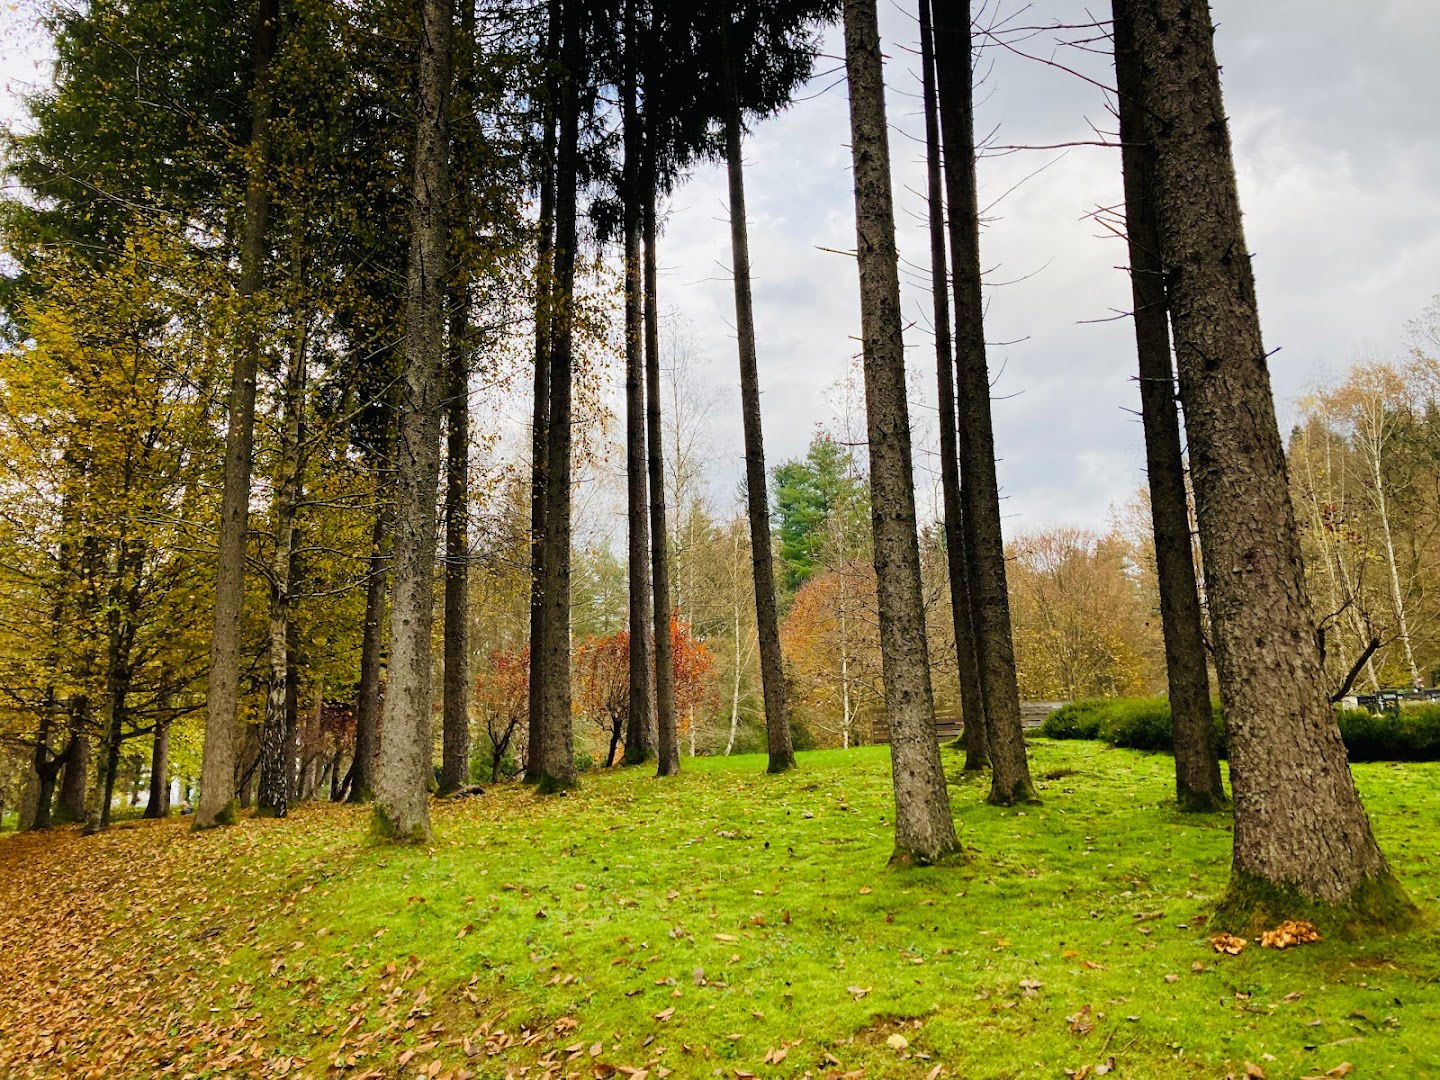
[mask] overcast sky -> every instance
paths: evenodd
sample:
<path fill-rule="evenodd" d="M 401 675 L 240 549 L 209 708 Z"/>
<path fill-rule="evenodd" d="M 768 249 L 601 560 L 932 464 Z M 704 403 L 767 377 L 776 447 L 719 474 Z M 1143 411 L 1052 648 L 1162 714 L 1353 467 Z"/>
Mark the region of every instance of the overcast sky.
<path fill-rule="evenodd" d="M 1404 352 L 1407 324 L 1440 289 L 1440 76 L 1440 5 L 1431 0 L 1214 0 L 1218 46 L 1265 332 L 1282 424 L 1299 396 L 1364 351 L 1381 356 Z M 1105 527 L 1113 507 L 1144 483 L 1131 328 L 1126 321 L 1095 322 L 1129 306 L 1122 245 L 1085 217 L 1092 209 L 1121 200 L 1118 150 L 1081 147 L 990 156 L 980 162 L 981 205 L 992 206 L 982 240 L 1000 478 L 1010 533 L 1062 523 Z M 816 77 L 788 112 L 758 127 L 746 144 L 750 231 L 768 456 L 772 463 L 802 454 L 817 426 L 832 421 L 830 386 L 843 376 L 855 352 L 859 321 L 855 262 L 831 251 L 855 246 L 847 113 L 837 31 L 828 32 Z M 714 491 L 729 503 L 740 471 L 740 434 L 724 171 L 699 169 L 670 201 L 661 246 L 661 305 L 681 312 L 695 338 L 698 378 L 710 385 Z M 986 50 L 976 128 L 1002 145 L 1038 146 L 1083 140 L 1112 125 L 1101 90 L 1074 75 L 998 47 Z M 925 230 L 915 22 L 909 6 L 881 0 L 900 252 L 918 268 L 929 267 Z M 928 276 L 920 269 L 904 273 L 918 464 L 933 476 L 933 347 L 928 332 Z M 0 4 L 0 65 L 6 118 L 15 116 L 14 92 L 46 76 L 46 53 L 26 11 Z M 1038 26 L 1091 19 L 1079 0 L 1003 0 L 983 21 Z M 1055 46 L 1055 34 L 1041 33 L 1015 46 L 1109 82 L 1105 58 Z M 922 514 L 930 503 L 933 480 L 922 474 Z"/>

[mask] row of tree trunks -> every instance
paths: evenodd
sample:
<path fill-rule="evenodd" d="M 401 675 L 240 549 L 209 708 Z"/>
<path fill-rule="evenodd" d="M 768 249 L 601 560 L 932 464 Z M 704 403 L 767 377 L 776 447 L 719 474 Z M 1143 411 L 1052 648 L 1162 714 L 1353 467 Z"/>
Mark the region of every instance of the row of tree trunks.
<path fill-rule="evenodd" d="M 936 0 L 933 8 L 939 111 L 948 211 L 959 408 L 957 445 L 965 485 L 960 511 L 966 535 L 974 630 L 992 773 L 990 801 L 1001 806 L 1037 799 L 1024 746 L 1009 606 L 984 333 L 973 109 L 971 16 L 969 0 Z"/>
<path fill-rule="evenodd" d="M 446 331 L 445 293 L 448 282 L 447 175 L 447 122 L 454 6 L 441 0 L 422 0 L 417 45 L 419 64 L 411 240 L 406 289 L 405 368 L 399 391 L 390 659 L 384 704 L 374 806 L 374 831 L 384 839 L 415 843 L 430 839 L 428 796 L 431 773 L 431 641 L 434 618 L 433 582 L 437 535 L 436 491 L 439 478 L 439 446 Z"/>
<path fill-rule="evenodd" d="M 1169 320 L 1154 203 L 1154 147 L 1145 138 L 1145 119 L 1139 96 L 1139 70 L 1127 11 L 1119 8 L 1113 24 L 1119 128 L 1125 196 L 1125 214 L 1148 481 L 1175 757 L 1177 805 L 1184 811 L 1208 812 L 1226 804 L 1212 714 L 1206 652 L 1193 551 L 1169 329 Z"/>
<path fill-rule="evenodd" d="M 896 810 L 896 846 L 892 862 L 934 863 L 959 850 L 937 742 L 924 617 L 914 493 L 901 309 L 881 54 L 874 0 L 845 0 L 844 11 L 845 52 L 850 91 L 850 126 L 854 177 L 867 419 L 871 466 L 871 510 L 885 701 L 888 716 Z"/>
<path fill-rule="evenodd" d="M 1326 692 L 1261 333 L 1251 264 L 1245 241 L 1208 5 L 1204 0 L 1114 0 L 1115 22 L 1132 35 L 1140 107 L 1154 151 L 1154 200 L 1185 418 L 1217 672 L 1226 713 L 1235 810 L 1233 873 L 1219 921 L 1247 927 L 1301 910 L 1332 908 L 1337 921 L 1403 924 L 1414 912 L 1373 837 Z"/>
<path fill-rule="evenodd" d="M 928 227 L 931 250 L 932 299 L 937 371 L 937 398 L 945 542 L 958 680 L 962 713 L 966 771 L 982 770 L 989 762 L 984 706 L 974 634 L 969 569 L 966 563 L 954 383 L 954 355 L 950 324 L 949 286 L 940 140 L 935 81 L 933 35 L 930 0 L 920 0 L 921 55 L 927 158 Z"/>
<path fill-rule="evenodd" d="M 275 52 L 279 29 L 278 0 L 259 0 L 254 49 L 254 77 L 251 95 L 252 118 L 237 300 L 240 306 L 230 389 L 215 589 L 215 603 L 200 795 L 193 825 L 199 829 L 233 822 L 235 806 L 234 775 L 245 541 L 247 529 L 253 447 L 256 382 L 261 340 L 254 302 L 263 282 L 270 198 L 269 172 L 272 110 L 270 64 Z"/>
<path fill-rule="evenodd" d="M 737 46 L 726 34 L 724 70 L 726 160 L 729 192 L 729 209 L 745 461 L 745 482 L 763 698 L 766 718 L 768 771 L 775 774 L 792 769 L 795 763 L 787 704 L 780 642 L 769 515 L 768 480 L 765 463 L 743 171 L 741 117 L 738 86 Z"/>

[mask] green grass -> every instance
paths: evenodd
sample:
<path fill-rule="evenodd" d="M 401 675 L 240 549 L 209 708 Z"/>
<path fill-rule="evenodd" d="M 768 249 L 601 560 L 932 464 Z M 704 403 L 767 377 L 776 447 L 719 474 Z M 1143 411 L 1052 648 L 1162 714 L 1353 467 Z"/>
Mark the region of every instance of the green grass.
<path fill-rule="evenodd" d="M 179 822 L 121 830 L 165 844 L 177 900 L 158 910 L 120 889 L 107 901 L 113 952 L 164 939 L 172 962 L 125 952 L 131 967 L 155 966 L 157 986 L 183 962 L 198 973 L 168 1006 L 192 1017 L 167 1021 L 200 1062 L 218 1024 L 250 1032 L 269 1067 L 290 1057 L 292 1074 L 411 1076 L 433 1060 L 440 1075 L 545 1073 L 605 1076 L 607 1066 L 672 1070 L 676 1077 L 821 1075 L 863 1069 L 865 1077 L 923 1077 L 938 1064 L 949 1077 L 1052 1077 L 1115 1057 L 1116 1076 L 1219 1077 L 1253 1060 L 1272 1078 L 1316 1075 L 1349 1060 L 1357 1077 L 1440 1075 L 1440 937 L 1429 927 L 1396 937 L 1217 956 L 1203 922 L 1228 880 L 1230 823 L 1225 815 L 1181 815 L 1164 805 L 1174 786 L 1170 758 L 1039 738 L 1030 745 L 1035 776 L 1076 771 L 1041 783 L 1042 805 L 1002 810 L 985 805 L 986 780 L 961 778 L 962 755 L 945 752 L 956 819 L 969 859 L 963 866 L 887 870 L 892 843 L 888 755 L 883 748 L 805 753 L 796 772 L 768 777 L 761 756 L 685 761 L 681 777 L 657 782 L 648 770 L 584 775 L 579 791 L 545 800 L 518 786 L 501 786 L 474 800 L 435 804 L 436 842 L 425 848 L 368 847 L 365 808 L 306 807 L 293 817 L 191 836 Z M 1356 766 L 1380 839 L 1413 899 L 1433 911 L 1440 896 L 1436 835 L 1440 765 Z M 131 1060 L 107 1075 L 148 1075 Z M 781 1064 L 764 1064 L 768 1052 L 786 1048 Z"/>

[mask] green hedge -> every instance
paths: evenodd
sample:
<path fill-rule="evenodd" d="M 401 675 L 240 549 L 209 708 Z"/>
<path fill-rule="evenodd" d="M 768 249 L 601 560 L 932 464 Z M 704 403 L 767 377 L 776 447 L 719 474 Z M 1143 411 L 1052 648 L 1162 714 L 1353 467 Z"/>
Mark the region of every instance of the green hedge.
<path fill-rule="evenodd" d="M 1067 703 L 1049 714 L 1039 729 L 1041 734 L 1056 739 L 1100 739 L 1113 746 L 1150 751 L 1173 751 L 1169 702 L 1163 697 L 1145 698 L 1088 699 Z M 1440 704 L 1421 704 L 1379 714 L 1360 709 L 1336 709 L 1340 730 L 1352 761 L 1440 761 Z M 1217 703 L 1214 709 L 1214 719 L 1223 757 L 1224 747 L 1223 715 Z"/>

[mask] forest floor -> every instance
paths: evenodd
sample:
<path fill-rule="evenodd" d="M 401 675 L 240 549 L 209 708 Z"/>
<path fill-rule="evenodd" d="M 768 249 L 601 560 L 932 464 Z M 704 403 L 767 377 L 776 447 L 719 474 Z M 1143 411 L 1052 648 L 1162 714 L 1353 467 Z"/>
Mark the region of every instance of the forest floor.
<path fill-rule="evenodd" d="M 885 749 L 803 753 L 796 773 L 768 777 L 759 757 L 685 761 L 681 777 L 658 782 L 645 770 L 586 775 L 578 793 L 546 800 L 515 784 L 461 802 L 435 803 L 435 844 L 410 851 L 369 847 L 365 809 L 306 805 L 286 821 L 247 820 L 238 827 L 194 835 L 185 820 L 127 825 L 88 839 L 71 830 L 0 838 L 0 1076 L 689 1077 L 1165 1077 L 1440 1076 L 1440 935 L 1432 925 L 1404 936 L 1217 955 L 1202 920 L 1226 882 L 1230 836 L 1227 816 L 1183 817 L 1167 808 L 1171 758 L 1036 738 L 1031 749 L 1044 804 L 1010 811 L 985 806 L 980 781 L 959 779 L 959 755 L 945 752 L 967 863 L 936 869 L 889 871 L 891 798 Z M 1363 765 L 1355 768 L 1381 839 L 1411 895 L 1433 914 L 1440 909 L 1440 765 Z"/>

